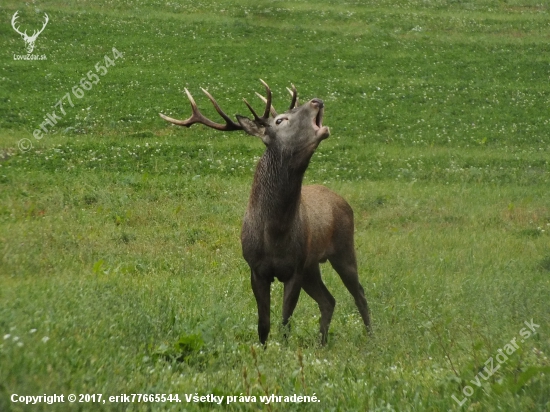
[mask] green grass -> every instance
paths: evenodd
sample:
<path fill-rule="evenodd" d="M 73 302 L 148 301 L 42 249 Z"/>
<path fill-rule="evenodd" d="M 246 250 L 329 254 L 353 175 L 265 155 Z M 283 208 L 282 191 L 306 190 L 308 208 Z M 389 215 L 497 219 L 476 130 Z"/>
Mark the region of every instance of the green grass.
<path fill-rule="evenodd" d="M 550 409 L 550 198 L 548 189 L 550 182 L 550 70 L 546 56 L 550 33 L 548 6 L 537 0 L 419 1 L 387 0 L 333 4 L 327 1 L 259 2 L 236 0 L 209 2 L 42 2 L 39 6 L 7 0 L 1 5 L 0 108 L 0 411 L 105 410 L 384 410 L 413 411 L 470 410 L 541 411 Z M 278 326 L 282 304 L 282 284 L 273 284 L 272 332 L 265 351 L 257 345 L 256 310 L 247 266 L 241 256 L 239 234 L 255 164 L 264 145 L 241 133 L 221 133 L 199 126 L 184 130 L 168 126 L 156 113 L 185 118 L 191 112 L 182 88 L 191 90 L 204 114 L 217 116 L 198 87 L 206 87 L 228 113 L 247 113 L 240 96 L 261 104 L 253 95 L 262 89 L 259 77 L 270 83 L 279 112 L 290 103 L 285 87 L 294 82 L 302 100 L 318 97 L 326 102 L 325 122 L 333 135 L 320 146 L 306 175 L 306 183 L 322 183 L 342 194 L 354 208 L 360 276 L 372 311 L 374 335 L 367 336 L 349 293 L 329 265 L 323 265 L 324 280 L 337 301 L 327 347 L 318 347 L 318 307 L 305 293 L 299 301 L 288 342 Z M 9 401 L 12 395 L 102 393 L 103 399 L 124 393 L 178 394 L 183 403 L 132 403 L 25 405 Z M 74 106 L 38 141 L 32 136 L 55 104 L 115 48 L 124 54 Z M 18 9 L 22 30 L 40 25 L 45 11 L 51 20 L 37 41 L 34 53 L 48 56 L 44 61 L 13 60 L 13 54 L 24 54 L 24 43 L 7 23 Z M 258 396 L 257 403 L 237 402 L 223 406 L 185 402 L 185 394 Z M 490 378 L 477 388 L 474 377 L 515 337 L 519 346 Z M 259 395 L 316 395 L 321 403 L 261 405 Z M 521 343 L 521 331 L 531 319 L 541 328 Z M 460 408 L 452 397 L 462 400 L 470 385 L 474 392 Z M 23 153 L 16 144 L 25 137 L 33 148 Z"/>

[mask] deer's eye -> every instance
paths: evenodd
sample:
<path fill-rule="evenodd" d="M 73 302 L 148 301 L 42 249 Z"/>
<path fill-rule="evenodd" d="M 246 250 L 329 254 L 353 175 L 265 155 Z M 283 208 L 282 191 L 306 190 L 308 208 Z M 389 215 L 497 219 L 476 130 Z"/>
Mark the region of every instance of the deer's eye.
<path fill-rule="evenodd" d="M 285 118 L 280 118 L 276 120 L 276 125 L 277 125 L 281 124 L 283 120 L 288 120 Z"/>

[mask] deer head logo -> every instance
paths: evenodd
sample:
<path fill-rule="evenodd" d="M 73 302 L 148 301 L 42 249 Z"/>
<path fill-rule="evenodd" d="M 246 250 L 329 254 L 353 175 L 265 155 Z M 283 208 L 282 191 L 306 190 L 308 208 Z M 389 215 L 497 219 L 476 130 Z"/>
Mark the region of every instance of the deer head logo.
<path fill-rule="evenodd" d="M 45 16 L 43 25 L 40 30 L 34 30 L 31 36 L 27 35 L 26 29 L 23 33 L 19 29 L 16 25 L 18 16 L 18 11 L 16 11 L 11 20 L 12 26 L 15 31 L 22 36 L 24 41 L 25 41 L 27 53 L 31 54 L 34 48 L 36 40 L 39 34 L 43 31 L 47 24 L 49 20 L 48 14 L 44 13 Z"/>

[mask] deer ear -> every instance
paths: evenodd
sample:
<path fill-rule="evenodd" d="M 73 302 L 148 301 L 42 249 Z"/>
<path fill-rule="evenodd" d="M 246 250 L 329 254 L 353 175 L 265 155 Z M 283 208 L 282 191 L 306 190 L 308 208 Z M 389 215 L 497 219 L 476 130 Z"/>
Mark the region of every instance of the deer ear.
<path fill-rule="evenodd" d="M 236 115 L 237 120 L 240 125 L 247 134 L 258 137 L 266 144 L 268 143 L 268 137 L 266 133 L 266 125 L 256 121 L 254 121 L 244 116 Z"/>

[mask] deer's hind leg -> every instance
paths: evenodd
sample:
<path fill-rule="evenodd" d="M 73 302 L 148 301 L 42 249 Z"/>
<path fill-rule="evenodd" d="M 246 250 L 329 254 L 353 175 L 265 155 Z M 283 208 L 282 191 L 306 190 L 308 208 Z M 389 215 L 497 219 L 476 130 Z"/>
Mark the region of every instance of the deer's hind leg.
<path fill-rule="evenodd" d="M 362 318 L 368 332 L 371 332 L 371 327 L 369 310 L 368 305 L 363 288 L 359 281 L 356 259 L 354 250 L 353 247 L 334 255 L 328 258 L 331 264 L 340 277 L 346 287 L 353 297 L 356 305 Z"/>
<path fill-rule="evenodd" d="M 322 280 L 319 264 L 315 263 L 312 267 L 306 269 L 304 275 L 304 279 L 302 287 L 307 294 L 317 302 L 321 313 L 320 325 L 321 343 L 322 345 L 326 344 L 329 326 L 331 321 L 335 306 L 335 299 L 328 290 Z"/>

